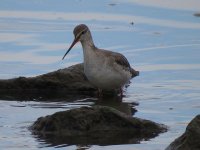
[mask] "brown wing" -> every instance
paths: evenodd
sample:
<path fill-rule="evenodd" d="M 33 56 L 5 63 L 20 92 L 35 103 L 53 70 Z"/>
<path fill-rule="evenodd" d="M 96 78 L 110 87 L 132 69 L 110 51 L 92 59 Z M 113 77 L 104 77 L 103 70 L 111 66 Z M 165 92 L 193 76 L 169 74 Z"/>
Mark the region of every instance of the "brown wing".
<path fill-rule="evenodd" d="M 131 69 L 129 68 L 131 68 L 129 63 L 125 56 L 119 53 L 113 53 L 113 58 L 114 58 L 116 63 L 122 66 L 123 66 L 123 68 Z"/>
<path fill-rule="evenodd" d="M 138 76 L 139 75 L 139 71 L 134 70 L 130 65 L 126 57 L 123 55 L 119 53 L 115 52 L 106 51 L 107 55 L 111 55 L 109 56 L 112 57 L 115 61 L 115 62 L 121 66 L 123 67 L 121 68 L 123 68 L 130 71 L 132 75 L 132 77 Z"/>
<path fill-rule="evenodd" d="M 112 57 L 112 58 L 115 62 L 123 67 L 131 68 L 130 67 L 130 65 L 127 59 L 126 58 L 126 57 L 119 53 L 115 52 L 108 51 L 106 50 L 101 49 L 99 50 L 104 51 L 104 54 L 108 57 Z"/>

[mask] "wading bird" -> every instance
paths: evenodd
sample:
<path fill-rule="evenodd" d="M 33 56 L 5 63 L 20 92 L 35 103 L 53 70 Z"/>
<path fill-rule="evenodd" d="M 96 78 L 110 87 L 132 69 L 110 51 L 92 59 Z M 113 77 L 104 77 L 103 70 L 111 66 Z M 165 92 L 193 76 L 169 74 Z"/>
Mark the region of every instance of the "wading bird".
<path fill-rule="evenodd" d="M 73 32 L 75 37 L 74 40 L 62 59 L 66 58 L 65 57 L 70 51 L 75 44 L 80 41 L 82 45 L 84 57 L 84 72 L 89 82 L 99 89 L 99 91 L 106 90 L 104 91 L 120 90 L 122 97 L 122 89 L 124 85 L 130 81 L 130 79 L 134 77 L 139 75 L 139 71 L 135 71 L 130 65 L 128 61 L 125 56 L 119 53 L 106 50 L 97 48 L 94 44 L 91 33 L 88 27 L 84 24 L 80 24 L 75 27 Z"/>

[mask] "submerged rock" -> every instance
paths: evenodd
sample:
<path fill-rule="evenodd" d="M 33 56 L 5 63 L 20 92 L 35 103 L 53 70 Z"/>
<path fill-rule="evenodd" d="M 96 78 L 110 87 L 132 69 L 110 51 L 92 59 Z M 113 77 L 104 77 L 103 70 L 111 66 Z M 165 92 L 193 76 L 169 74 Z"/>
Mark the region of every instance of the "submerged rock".
<path fill-rule="evenodd" d="M 154 122 L 133 117 L 120 112 L 110 107 L 102 106 L 95 106 L 93 107 L 84 107 L 80 108 L 56 113 L 52 115 L 44 117 L 39 118 L 31 127 L 32 132 L 40 139 L 44 140 L 48 143 L 55 145 L 62 144 L 96 144 L 100 145 L 117 144 L 134 143 L 138 143 L 142 140 L 147 140 L 156 136 L 160 133 L 164 132 L 167 130 L 165 126 L 160 124 L 154 123 Z"/>
<path fill-rule="evenodd" d="M 200 115 L 197 115 L 188 125 L 186 129 L 185 133 L 178 138 L 167 147 L 166 150 L 200 150 Z"/>

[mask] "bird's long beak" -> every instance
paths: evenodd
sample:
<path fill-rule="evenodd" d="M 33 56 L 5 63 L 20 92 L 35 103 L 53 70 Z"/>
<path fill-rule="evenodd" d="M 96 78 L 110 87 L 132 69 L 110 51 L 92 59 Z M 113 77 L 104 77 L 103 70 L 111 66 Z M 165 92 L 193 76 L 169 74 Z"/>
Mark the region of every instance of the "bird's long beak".
<path fill-rule="evenodd" d="M 62 59 L 63 60 L 67 54 L 68 54 L 75 44 L 79 41 L 79 37 L 76 37 L 69 48 L 65 54 Z"/>

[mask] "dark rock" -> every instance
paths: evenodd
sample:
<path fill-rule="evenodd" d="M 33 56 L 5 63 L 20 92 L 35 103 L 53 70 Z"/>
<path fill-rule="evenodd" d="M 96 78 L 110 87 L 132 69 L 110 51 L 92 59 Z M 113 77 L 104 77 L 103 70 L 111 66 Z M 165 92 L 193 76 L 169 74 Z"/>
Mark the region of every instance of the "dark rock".
<path fill-rule="evenodd" d="M 12 79 L 4 80 L 0 80 L 0 87 L 1 91 L 3 88 L 4 90 L 13 89 L 19 90 L 20 88 L 21 90 L 28 89 L 38 89 L 36 90 L 43 89 L 64 89 L 80 91 L 83 90 L 94 90 L 94 88 L 88 81 L 83 72 L 83 64 L 76 64 L 78 65 L 74 65 L 68 68 L 62 69 L 39 76 L 26 78 L 27 77 L 21 77 Z"/>
<path fill-rule="evenodd" d="M 35 136 L 36 134 L 38 138 L 44 140 L 48 143 L 51 143 L 52 145 L 67 144 L 71 145 L 72 144 L 96 144 L 100 145 L 117 144 L 134 143 L 138 143 L 142 140 L 148 140 L 148 139 L 156 136 L 160 133 L 164 132 L 167 130 L 165 126 L 147 120 L 143 120 L 138 118 L 134 118 L 118 111 L 110 107 L 100 106 L 96 106 L 92 107 L 84 107 L 80 108 L 56 113 L 52 115 L 44 117 L 39 118 L 30 128 Z"/>
<path fill-rule="evenodd" d="M 178 138 L 167 147 L 166 150 L 200 150 L 200 115 L 197 115 L 188 125 L 186 129 L 185 133 Z"/>
<path fill-rule="evenodd" d="M 45 98 L 49 95 L 53 97 L 57 96 L 60 97 L 67 95 L 69 96 L 72 95 L 76 97 L 77 93 L 79 95 L 93 95 L 98 91 L 95 87 L 91 85 L 85 76 L 83 70 L 83 64 L 78 64 L 72 66 L 68 68 L 62 69 L 42 75 L 41 75 L 34 77 L 27 77 L 29 78 L 24 77 L 14 78 L 15 79 L 0 80 L 0 98 L 3 99 L 15 99 L 17 98 L 22 99 L 27 98 L 29 99 L 38 98 L 37 96 Z"/>

